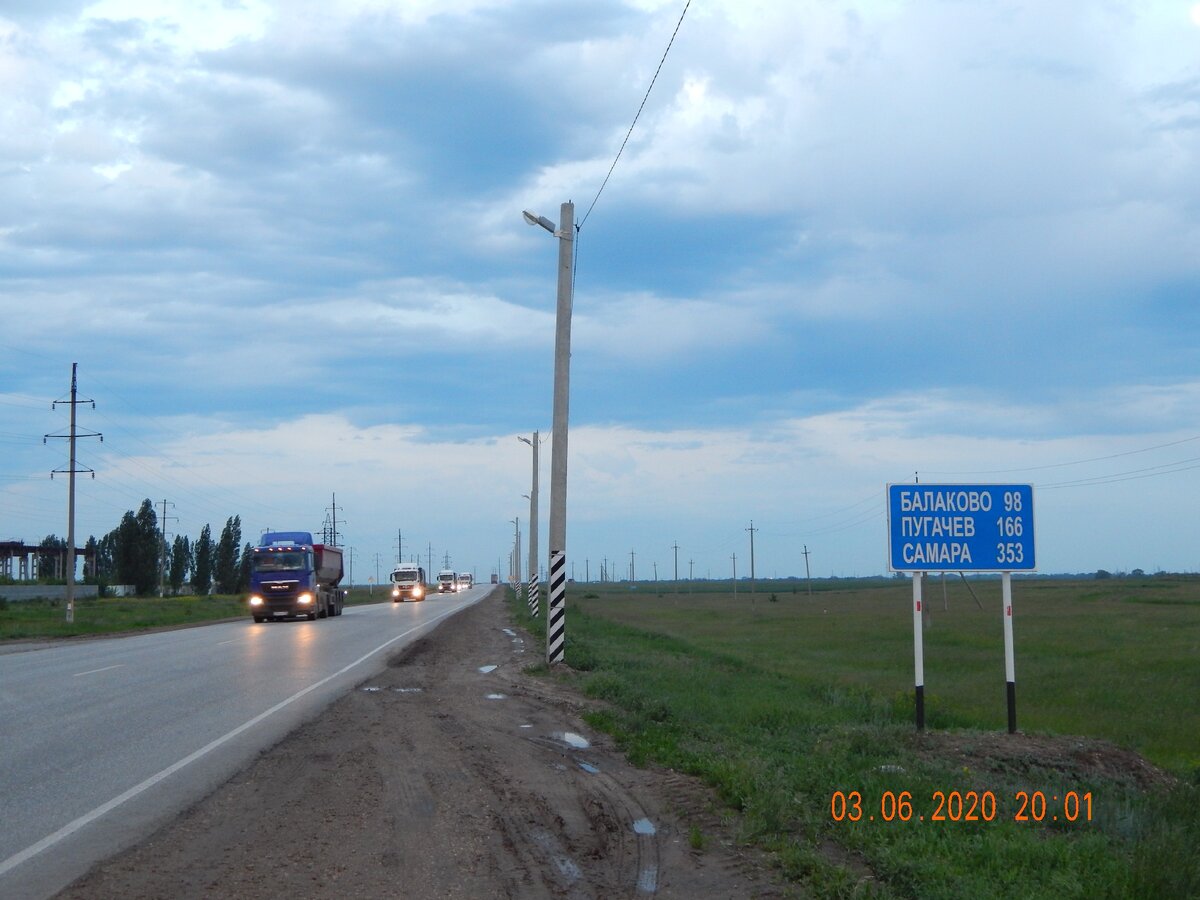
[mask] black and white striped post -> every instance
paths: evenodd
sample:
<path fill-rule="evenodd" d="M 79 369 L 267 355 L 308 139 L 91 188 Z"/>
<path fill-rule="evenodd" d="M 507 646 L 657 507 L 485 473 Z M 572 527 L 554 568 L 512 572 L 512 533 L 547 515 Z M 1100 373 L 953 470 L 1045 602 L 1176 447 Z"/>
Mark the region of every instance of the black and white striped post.
<path fill-rule="evenodd" d="M 548 611 L 547 662 L 552 665 L 563 661 L 565 657 L 565 616 L 566 556 L 564 551 L 552 551 L 550 563 L 550 597 Z"/>
<path fill-rule="evenodd" d="M 528 604 L 531 616 L 536 619 L 539 615 L 540 609 L 538 576 L 536 572 L 531 572 L 528 584 Z"/>

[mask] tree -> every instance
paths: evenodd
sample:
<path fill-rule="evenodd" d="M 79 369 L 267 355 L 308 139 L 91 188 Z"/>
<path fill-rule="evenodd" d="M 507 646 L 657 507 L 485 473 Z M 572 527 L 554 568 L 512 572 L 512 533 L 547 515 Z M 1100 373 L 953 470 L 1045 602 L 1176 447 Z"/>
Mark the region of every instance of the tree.
<path fill-rule="evenodd" d="M 192 568 L 192 553 L 191 546 L 187 537 L 183 535 L 177 535 L 173 542 L 170 556 L 171 564 L 169 574 L 169 581 L 172 592 L 178 594 L 186 578 L 187 572 Z"/>
<path fill-rule="evenodd" d="M 112 565 L 112 575 L 117 583 L 132 585 L 137 595 L 144 596 L 155 591 L 159 581 L 159 568 L 160 540 L 157 517 L 150 499 L 145 499 L 136 514 L 131 511 L 126 512 L 117 528 L 105 538 L 111 545 Z"/>
<path fill-rule="evenodd" d="M 238 589 L 241 536 L 240 515 L 228 518 L 216 548 L 214 571 L 218 592 L 224 594 L 235 594 Z"/>
<path fill-rule="evenodd" d="M 193 546 L 193 585 L 196 592 L 201 595 L 209 594 L 212 585 L 214 550 L 210 527 L 207 523 L 203 528 L 199 537 Z"/>
<path fill-rule="evenodd" d="M 251 570 L 251 563 L 253 556 L 251 543 L 247 542 L 243 547 L 239 569 L 239 575 L 237 589 L 238 593 L 245 591 L 249 587 Z"/>
<path fill-rule="evenodd" d="M 48 535 L 41 541 L 36 555 L 38 577 L 41 582 L 50 579 L 65 579 L 66 554 L 67 544 L 66 540 L 53 535 Z"/>
<path fill-rule="evenodd" d="M 89 536 L 84 548 L 84 574 L 85 580 L 90 579 L 94 581 L 98 575 L 99 571 L 99 546 L 95 536 Z"/>

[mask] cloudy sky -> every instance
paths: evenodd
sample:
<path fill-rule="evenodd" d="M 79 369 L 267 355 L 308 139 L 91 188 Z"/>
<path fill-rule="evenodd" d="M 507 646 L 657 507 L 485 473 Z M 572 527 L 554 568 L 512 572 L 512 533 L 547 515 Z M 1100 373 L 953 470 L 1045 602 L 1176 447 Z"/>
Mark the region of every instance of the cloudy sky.
<path fill-rule="evenodd" d="M 397 544 L 486 576 L 509 552 L 515 516 L 526 531 L 531 453 L 515 436 L 551 428 L 556 239 L 522 222 L 522 208 L 557 220 L 562 201 L 575 201 L 578 237 L 572 371 L 568 558 L 577 578 L 596 576 L 605 557 L 615 573 L 671 577 L 677 542 L 681 576 L 747 574 L 752 520 L 758 575 L 802 574 L 807 546 L 815 576 L 886 572 L 885 484 L 901 480 L 1033 483 L 1041 571 L 1200 570 L 1200 4 L 1178 0 L 804 0 L 693 0 L 608 186 L 599 192 L 684 10 L 685 0 L 276 0 L 3 0 L 0 25 L 0 541 L 66 534 L 65 441 L 41 438 L 66 429 L 71 363 L 79 362 L 80 428 L 105 435 L 81 442 L 77 533 L 102 535 L 145 498 L 169 501 L 169 530 L 192 536 L 239 513 L 248 539 L 266 528 L 320 530 L 334 496 L 359 583 L 394 562 Z M 542 451 L 543 548 L 551 447 Z"/>

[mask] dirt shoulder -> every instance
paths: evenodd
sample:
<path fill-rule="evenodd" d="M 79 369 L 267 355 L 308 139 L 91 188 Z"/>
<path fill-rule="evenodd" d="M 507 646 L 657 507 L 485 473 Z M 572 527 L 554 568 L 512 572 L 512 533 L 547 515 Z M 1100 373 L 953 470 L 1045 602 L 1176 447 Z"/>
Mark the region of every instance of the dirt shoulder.
<path fill-rule="evenodd" d="M 498 590 L 391 660 L 387 669 L 330 706 L 321 716 L 294 732 L 221 788 L 140 845 L 106 862 L 59 894 L 60 898 L 240 897 L 569 898 L 653 897 L 680 898 L 788 897 L 756 855 L 736 849 L 706 790 L 693 780 L 672 772 L 632 768 L 607 737 L 591 732 L 580 719 L 583 699 L 522 671 L 537 660 L 528 637 L 511 625 Z M 688 836 L 693 825 L 705 835 L 704 850 L 692 850 Z"/>

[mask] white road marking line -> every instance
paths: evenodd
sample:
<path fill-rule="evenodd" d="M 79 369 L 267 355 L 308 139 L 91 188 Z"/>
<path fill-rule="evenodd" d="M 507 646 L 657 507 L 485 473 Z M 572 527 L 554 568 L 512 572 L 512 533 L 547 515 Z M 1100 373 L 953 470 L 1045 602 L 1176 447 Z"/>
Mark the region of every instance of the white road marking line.
<path fill-rule="evenodd" d="M 347 672 L 402 638 L 458 611 L 462 607 L 455 607 L 388 640 L 338 671 L 303 689 L 145 780 L 0 863 L 0 877 L 24 862 L 41 853 L 182 769 L 308 694 Z"/>
<path fill-rule="evenodd" d="M 116 664 L 109 666 L 84 672 L 74 674 L 73 677 L 79 677 L 102 672 L 117 668 L 123 667 L 126 664 Z"/>

